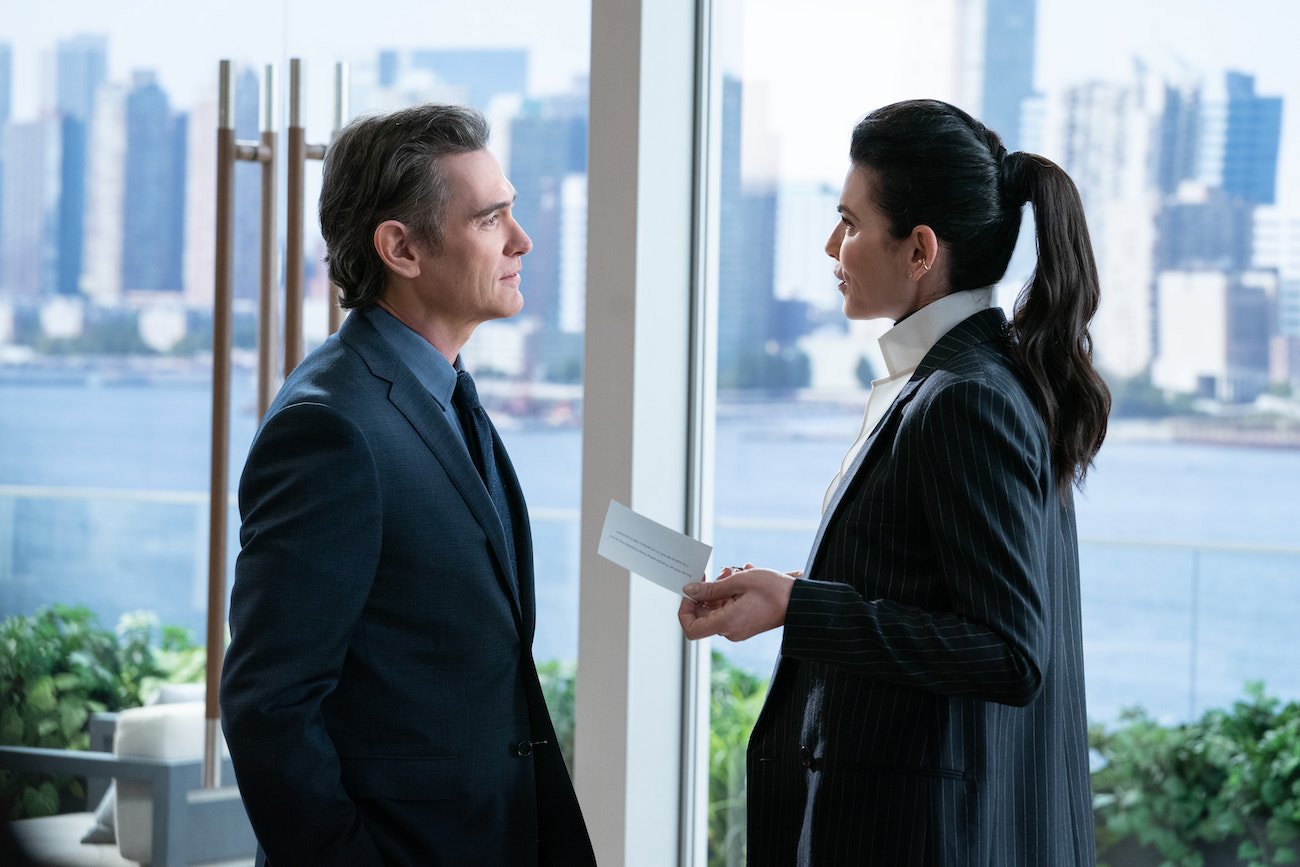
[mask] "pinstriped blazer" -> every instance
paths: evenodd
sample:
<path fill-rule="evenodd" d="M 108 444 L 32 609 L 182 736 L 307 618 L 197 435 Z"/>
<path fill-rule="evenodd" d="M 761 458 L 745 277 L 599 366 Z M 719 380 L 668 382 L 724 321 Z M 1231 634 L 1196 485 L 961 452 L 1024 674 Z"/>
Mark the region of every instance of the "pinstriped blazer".
<path fill-rule="evenodd" d="M 977 312 L 951 330 L 932 348 L 864 446 L 823 516 L 804 575 L 792 589 L 778 666 L 748 749 L 748 855 L 750 865 L 996 865 L 1081 865 L 1095 863 L 1085 711 L 1076 530 L 1072 503 L 1063 503 L 1055 489 L 1046 429 L 1015 370 L 1000 309 Z"/>

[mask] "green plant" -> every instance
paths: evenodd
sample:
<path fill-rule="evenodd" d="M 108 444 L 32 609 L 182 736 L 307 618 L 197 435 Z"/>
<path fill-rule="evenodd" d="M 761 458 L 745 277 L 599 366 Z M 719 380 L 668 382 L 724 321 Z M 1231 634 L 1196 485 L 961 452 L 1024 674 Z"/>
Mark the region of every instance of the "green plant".
<path fill-rule="evenodd" d="M 187 632 L 173 627 L 163 628 L 160 641 L 155 641 L 156 616 L 142 611 L 124 614 L 115 633 L 103 628 L 86 608 L 55 605 L 30 616 L 13 616 L 0 623 L 0 743 L 61 749 L 87 749 L 89 739 L 84 727 L 91 713 L 141 705 L 165 682 L 196 681 L 203 672 L 204 650 L 194 645 Z M 49 777 L 0 771 L 0 815 L 13 819 L 51 814 L 84 801 L 85 794 L 78 779 L 62 776 Z"/>
<path fill-rule="evenodd" d="M 730 664 L 721 654 L 713 652 L 710 691 L 711 712 L 709 770 L 709 827 L 708 860 L 710 867 L 736 867 L 745 863 L 745 762 L 747 741 L 766 697 L 767 681 Z M 539 678 L 566 762 L 573 769 L 574 709 L 574 663 L 551 660 L 538 664 Z"/>
<path fill-rule="evenodd" d="M 549 660 L 538 664 L 537 669 L 543 692 L 566 764 L 571 774 L 574 766 L 573 759 L 575 704 L 575 664 L 570 661 Z"/>
<path fill-rule="evenodd" d="M 768 685 L 767 681 L 730 664 L 723 655 L 715 651 L 712 656 L 709 780 L 709 813 L 708 864 L 712 867 L 739 867 L 745 863 L 746 757 L 748 740 L 765 700 Z"/>
<path fill-rule="evenodd" d="M 1094 806 L 1101 857 L 1130 839 L 1156 850 L 1168 865 L 1202 867 L 1207 851 L 1228 849 L 1251 867 L 1297 863 L 1300 837 L 1300 703 L 1285 704 L 1266 695 L 1261 684 L 1248 684 L 1246 697 L 1227 710 L 1209 710 L 1196 722 L 1164 727 L 1140 710 L 1126 711 L 1118 728 L 1109 732 L 1094 726 L 1089 741 L 1102 765 L 1093 772 Z"/>

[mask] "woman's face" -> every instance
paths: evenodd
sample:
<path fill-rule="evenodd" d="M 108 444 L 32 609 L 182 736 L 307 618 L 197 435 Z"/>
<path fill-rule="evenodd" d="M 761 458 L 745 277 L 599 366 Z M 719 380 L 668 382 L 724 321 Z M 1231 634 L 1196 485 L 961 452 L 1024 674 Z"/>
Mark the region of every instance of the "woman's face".
<path fill-rule="evenodd" d="M 825 246 L 827 254 L 836 261 L 835 274 L 840 281 L 838 289 L 844 297 L 843 312 L 848 319 L 887 318 L 898 321 L 922 306 L 918 283 L 911 276 L 918 266 L 912 255 L 912 245 L 889 234 L 887 218 L 877 209 L 872 197 L 874 170 L 854 165 L 846 177 L 838 209 L 841 217 Z"/>

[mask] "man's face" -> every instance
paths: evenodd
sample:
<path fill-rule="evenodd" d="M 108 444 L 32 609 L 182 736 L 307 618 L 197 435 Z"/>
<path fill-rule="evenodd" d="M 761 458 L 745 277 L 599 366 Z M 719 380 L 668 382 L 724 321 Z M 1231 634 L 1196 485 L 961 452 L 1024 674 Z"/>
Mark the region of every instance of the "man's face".
<path fill-rule="evenodd" d="M 511 214 L 516 191 L 504 176 L 496 158 L 486 149 L 442 158 L 442 167 L 452 190 L 444 221 L 442 250 L 425 258 L 419 278 L 424 302 L 445 322 L 475 326 L 485 321 L 512 316 L 522 308 L 521 279 L 521 259 L 532 247 L 532 242 Z"/>

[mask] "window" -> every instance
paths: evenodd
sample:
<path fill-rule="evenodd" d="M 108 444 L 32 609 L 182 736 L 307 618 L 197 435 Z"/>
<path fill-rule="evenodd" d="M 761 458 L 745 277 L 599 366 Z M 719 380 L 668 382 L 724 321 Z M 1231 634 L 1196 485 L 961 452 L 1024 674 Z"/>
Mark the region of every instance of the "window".
<path fill-rule="evenodd" d="M 307 142 L 326 144 L 332 131 L 335 63 L 348 63 L 351 114 L 393 109 L 419 101 L 470 102 L 485 112 L 493 126 L 492 146 L 519 193 L 515 214 L 537 245 L 526 260 L 524 313 L 480 328 L 464 354 L 521 476 L 533 522 L 539 612 L 535 651 L 555 692 L 557 725 L 572 737 L 572 672 L 577 654 L 577 565 L 585 279 L 587 74 L 590 7 L 586 2 L 497 9 L 488 21 L 479 8 L 390 2 L 379 17 L 346 3 L 152 4 L 149 16 L 126 19 L 102 5 L 80 2 L 0 21 L 0 442 L 0 618 L 55 603 L 86 604 L 108 628 L 127 610 L 152 609 L 163 623 L 188 627 L 202 640 L 206 596 L 217 61 L 234 59 L 237 138 L 257 139 L 262 67 L 277 64 L 281 104 L 275 109 L 283 147 L 290 58 L 302 58 Z M 256 424 L 259 168 L 242 162 L 236 171 L 235 356 L 231 442 L 232 492 Z M 307 166 L 304 328 L 308 350 L 327 334 L 327 282 L 315 212 L 320 163 Z M 238 516 L 231 506 L 228 562 L 233 573 Z M 286 222 L 282 192 L 277 219 L 282 240 Z"/>
<path fill-rule="evenodd" d="M 747 562 L 784 570 L 802 568 L 821 513 L 823 494 L 858 431 L 870 381 L 886 374 L 875 340 L 890 323 L 845 321 L 823 245 L 833 226 L 853 122 L 870 110 L 900 99 L 933 96 L 965 107 L 1001 134 L 1009 148 L 1041 152 L 1067 169 L 1083 194 L 1102 278 L 1103 302 L 1093 327 L 1096 357 L 1116 396 L 1110 434 L 1078 500 L 1089 710 L 1092 721 L 1114 727 L 1123 708 L 1140 705 L 1166 724 L 1189 719 L 1241 697 L 1245 680 L 1263 679 L 1269 692 L 1293 699 L 1300 689 L 1285 630 L 1300 610 L 1300 544 L 1291 503 L 1300 480 L 1296 307 L 1300 296 L 1298 187 L 1297 113 L 1283 111 L 1300 97 L 1281 37 L 1260 36 L 1247 9 L 1225 14 L 1215 4 L 1119 6 L 986 0 L 888 7 L 880 4 L 822 3 L 815 14 L 768 2 L 716 2 L 712 20 L 716 49 L 711 85 L 720 102 L 710 134 L 721 138 L 716 264 L 712 276 L 718 309 L 714 538 L 716 567 Z M 744 749 L 780 644 L 779 631 L 737 645 L 714 640 L 708 864 L 741 864 L 744 858 Z M 1008 310 L 1033 265 L 1033 237 L 1025 233 L 998 297 Z M 1287 30 L 1275 6 L 1253 8 L 1273 29 Z"/>

